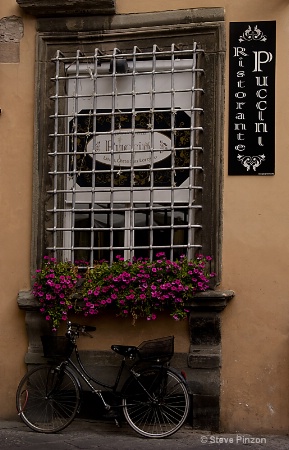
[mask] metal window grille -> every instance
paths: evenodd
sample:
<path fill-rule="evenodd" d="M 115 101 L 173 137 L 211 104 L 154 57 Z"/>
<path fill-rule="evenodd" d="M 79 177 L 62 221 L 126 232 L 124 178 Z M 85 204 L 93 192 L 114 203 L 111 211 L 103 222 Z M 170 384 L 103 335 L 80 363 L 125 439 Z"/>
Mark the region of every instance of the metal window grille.
<path fill-rule="evenodd" d="M 55 58 L 54 95 L 50 96 L 54 103 L 54 131 L 49 135 L 53 141 L 53 150 L 49 151 L 51 184 L 52 188 L 47 191 L 51 199 L 49 232 L 50 236 L 48 248 L 55 256 L 74 261 L 84 259 L 90 262 L 103 259 L 113 261 L 117 254 L 129 260 L 141 256 L 153 259 L 159 252 L 163 252 L 172 260 L 184 253 L 190 257 L 202 247 L 201 229 L 202 191 L 203 176 L 201 135 L 202 131 L 202 77 L 201 58 L 203 51 L 195 44 L 192 49 L 184 50 L 172 45 L 169 50 L 161 50 L 155 45 L 150 52 L 144 52 L 135 46 L 131 53 L 122 53 L 116 48 L 109 54 L 104 54 L 97 49 L 94 55 L 87 56 L 78 51 L 73 59 L 58 51 Z"/>

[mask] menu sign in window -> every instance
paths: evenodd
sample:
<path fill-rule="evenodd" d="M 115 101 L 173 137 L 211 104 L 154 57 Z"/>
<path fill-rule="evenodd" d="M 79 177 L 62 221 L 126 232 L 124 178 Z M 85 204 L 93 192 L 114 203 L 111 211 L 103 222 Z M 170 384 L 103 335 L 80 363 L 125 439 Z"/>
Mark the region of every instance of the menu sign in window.
<path fill-rule="evenodd" d="M 229 152 L 228 171 L 229 175 L 274 175 L 275 169 L 275 70 L 276 48 L 276 21 L 262 21 L 260 22 L 238 22 L 230 24 L 229 85 Z"/>

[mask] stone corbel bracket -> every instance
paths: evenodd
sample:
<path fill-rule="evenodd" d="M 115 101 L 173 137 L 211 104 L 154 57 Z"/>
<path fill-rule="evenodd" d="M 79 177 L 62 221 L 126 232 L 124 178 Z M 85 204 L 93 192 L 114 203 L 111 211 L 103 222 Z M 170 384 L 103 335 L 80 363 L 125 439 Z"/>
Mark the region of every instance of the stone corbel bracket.
<path fill-rule="evenodd" d="M 16 0 L 18 4 L 23 10 L 26 13 L 33 15 L 37 17 L 74 16 L 97 15 L 108 15 L 115 14 L 115 0 Z"/>
<path fill-rule="evenodd" d="M 51 330 L 50 331 L 49 323 L 45 320 L 44 316 L 40 314 L 39 309 L 39 302 L 34 298 L 33 294 L 29 291 L 20 291 L 18 294 L 17 302 L 20 309 L 25 311 L 25 320 L 28 339 L 28 348 L 27 352 L 25 356 L 25 362 L 28 366 L 31 364 L 43 363 L 43 351 L 41 339 L 41 335 L 50 334 Z"/>
<path fill-rule="evenodd" d="M 194 428 L 201 429 L 207 429 L 215 431 L 219 431 L 220 410 L 220 393 L 222 357 L 221 348 L 221 320 L 220 313 L 224 310 L 228 303 L 235 295 L 233 290 L 220 291 L 208 290 L 197 295 L 187 306 L 189 313 L 189 323 L 190 345 L 187 364 L 191 371 L 191 378 L 190 382 L 194 405 L 193 416 Z"/>
<path fill-rule="evenodd" d="M 192 311 L 203 311 L 220 312 L 224 310 L 230 300 L 235 296 L 235 292 L 232 290 L 209 290 L 202 292 L 198 293 L 188 305 L 188 308 Z"/>

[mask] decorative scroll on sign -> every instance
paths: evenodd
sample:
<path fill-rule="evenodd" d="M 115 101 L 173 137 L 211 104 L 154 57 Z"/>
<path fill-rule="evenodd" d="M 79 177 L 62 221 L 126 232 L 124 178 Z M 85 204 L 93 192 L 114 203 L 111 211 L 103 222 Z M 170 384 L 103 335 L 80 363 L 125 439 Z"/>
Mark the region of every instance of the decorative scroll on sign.
<path fill-rule="evenodd" d="M 275 167 L 275 78 L 276 36 L 276 21 L 264 21 L 260 22 L 230 23 L 230 61 L 229 68 L 230 72 L 229 107 L 229 162 L 228 171 L 229 175 L 274 175 Z"/>

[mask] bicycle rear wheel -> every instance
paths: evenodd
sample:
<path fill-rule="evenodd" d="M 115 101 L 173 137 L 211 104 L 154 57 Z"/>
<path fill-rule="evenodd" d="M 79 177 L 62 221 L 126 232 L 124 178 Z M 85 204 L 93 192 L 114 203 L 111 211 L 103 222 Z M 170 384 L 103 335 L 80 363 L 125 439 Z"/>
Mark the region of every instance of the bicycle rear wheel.
<path fill-rule="evenodd" d="M 73 420 L 78 410 L 80 402 L 80 389 L 77 380 L 73 374 L 65 368 L 57 368 L 50 366 L 42 366 L 29 371 L 22 379 L 18 387 L 16 395 L 16 404 L 17 410 L 21 418 L 32 430 L 45 433 L 53 433 L 61 430 L 68 426 Z"/>
<path fill-rule="evenodd" d="M 188 416 L 190 402 L 187 388 L 184 380 L 170 369 L 162 367 L 158 367 L 148 369 L 142 372 L 137 377 L 131 376 L 124 388 L 123 408 L 125 417 L 128 423 L 135 431 L 143 436 L 154 438 L 162 438 L 173 434 L 182 426 Z"/>

